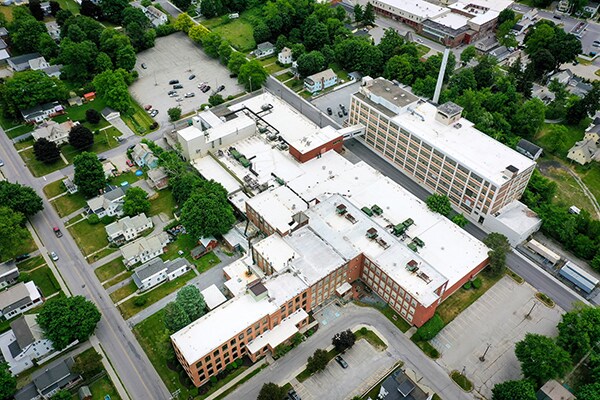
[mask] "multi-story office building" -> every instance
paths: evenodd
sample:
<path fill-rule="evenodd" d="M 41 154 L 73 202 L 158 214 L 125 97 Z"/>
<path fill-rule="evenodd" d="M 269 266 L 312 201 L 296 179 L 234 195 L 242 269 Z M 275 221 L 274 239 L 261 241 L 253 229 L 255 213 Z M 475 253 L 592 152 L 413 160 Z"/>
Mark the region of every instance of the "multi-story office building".
<path fill-rule="evenodd" d="M 496 213 L 522 195 L 535 167 L 535 162 L 504 145 L 476 129 L 471 122 L 461 117 L 462 108 L 450 101 L 438 107 L 415 96 L 384 78 L 369 80 L 352 97 L 348 124 L 360 124 L 366 127 L 364 141 L 371 147 L 419 183 L 434 192 L 447 195 L 453 204 L 473 220 L 483 223 L 487 215 Z"/>

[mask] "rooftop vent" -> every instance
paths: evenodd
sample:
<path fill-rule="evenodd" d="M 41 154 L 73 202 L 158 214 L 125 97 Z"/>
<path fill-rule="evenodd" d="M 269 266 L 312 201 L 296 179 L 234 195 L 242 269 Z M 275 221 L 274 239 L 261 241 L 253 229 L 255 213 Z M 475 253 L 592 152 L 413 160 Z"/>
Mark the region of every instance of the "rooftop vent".
<path fill-rule="evenodd" d="M 419 272 L 418 271 L 417 276 L 423 280 L 428 284 L 433 280 L 427 275 L 423 272 Z"/>
<path fill-rule="evenodd" d="M 378 235 L 378 233 L 376 229 L 372 227 L 371 228 L 367 230 L 366 235 L 369 239 L 375 239 Z"/>
<path fill-rule="evenodd" d="M 410 260 L 406 265 L 406 269 L 411 272 L 415 272 L 419 269 L 418 266 L 418 262 L 414 260 Z"/>
<path fill-rule="evenodd" d="M 347 209 L 346 205 L 342 204 L 340 204 L 336 206 L 336 212 L 340 215 L 342 215 L 346 213 Z"/>
<path fill-rule="evenodd" d="M 355 217 L 351 214 L 350 213 L 346 213 L 345 216 L 345 218 L 351 222 L 353 224 L 357 223 L 357 221 Z"/>

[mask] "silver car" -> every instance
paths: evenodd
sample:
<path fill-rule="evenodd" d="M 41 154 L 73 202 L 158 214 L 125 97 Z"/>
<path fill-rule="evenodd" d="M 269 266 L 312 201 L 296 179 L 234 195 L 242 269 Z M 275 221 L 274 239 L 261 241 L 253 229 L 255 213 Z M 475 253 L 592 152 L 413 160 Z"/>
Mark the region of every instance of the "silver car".
<path fill-rule="evenodd" d="M 59 259 L 58 255 L 54 252 L 50 252 L 49 254 L 50 258 L 54 261 L 57 261 Z"/>

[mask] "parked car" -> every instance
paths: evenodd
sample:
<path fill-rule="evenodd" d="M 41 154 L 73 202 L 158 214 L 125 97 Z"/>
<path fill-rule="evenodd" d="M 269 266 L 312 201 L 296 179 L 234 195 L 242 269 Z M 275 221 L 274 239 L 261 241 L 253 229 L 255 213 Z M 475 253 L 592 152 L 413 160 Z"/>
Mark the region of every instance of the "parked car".
<path fill-rule="evenodd" d="M 296 393 L 294 389 L 290 389 L 288 392 L 288 398 L 291 400 L 301 400 L 300 396 Z"/>
<path fill-rule="evenodd" d="M 50 252 L 49 254 L 50 258 L 54 261 L 57 261 L 59 259 L 58 255 L 54 252 Z"/>
<path fill-rule="evenodd" d="M 63 235 L 59 228 L 57 227 L 53 227 L 53 231 L 56 237 L 62 237 Z"/>
<path fill-rule="evenodd" d="M 127 150 L 134 150 L 132 149 L 136 146 L 135 145 L 131 145 L 129 146 L 128 146 Z"/>
<path fill-rule="evenodd" d="M 186 98 L 195 97 L 195 93 L 191 92 L 187 93 L 183 96 Z"/>
<path fill-rule="evenodd" d="M 183 100 L 183 98 L 181 97 L 179 97 L 175 100 L 178 102 L 182 102 Z"/>
<path fill-rule="evenodd" d="M 347 362 L 339 355 L 335 357 L 336 362 L 343 368 L 346 369 L 348 366 Z"/>
<path fill-rule="evenodd" d="M 4 165 L 3 159 L 2 161 L 0 158 L 0 167 L 3 167 Z"/>
<path fill-rule="evenodd" d="M 205 82 L 203 82 L 197 85 L 198 89 L 202 89 L 208 84 Z"/>
<path fill-rule="evenodd" d="M 173 89 L 182 89 L 183 87 L 183 85 L 179 84 L 175 84 L 174 86 L 173 84 Z"/>
<path fill-rule="evenodd" d="M 193 73 L 192 75 L 190 75 L 188 79 L 191 80 L 192 80 L 196 77 Z"/>
<path fill-rule="evenodd" d="M 343 116 L 343 114 L 341 110 L 337 112 L 338 116 L 338 117 L 342 118 Z"/>
<path fill-rule="evenodd" d="M 143 69 L 147 69 L 147 67 L 145 63 L 142 63 L 141 66 Z"/>
<path fill-rule="evenodd" d="M 159 111 L 155 109 L 151 111 L 150 115 L 151 117 L 155 117 L 159 112 Z"/>
<path fill-rule="evenodd" d="M 147 111 L 151 110 L 152 109 L 152 105 L 149 104 L 147 105 L 143 108 Z"/>
<path fill-rule="evenodd" d="M 108 159 L 104 156 L 98 156 L 98 160 L 102 162 L 102 161 L 106 161 Z"/>
<path fill-rule="evenodd" d="M 28 253 L 26 253 L 15 257 L 15 261 L 18 262 L 22 261 L 30 257 L 30 254 Z"/>
<path fill-rule="evenodd" d="M 178 95 L 176 91 L 172 91 L 174 92 L 169 93 L 169 97 L 177 97 Z"/>
<path fill-rule="evenodd" d="M 344 109 L 346 108 L 342 109 L 343 115 L 346 116 L 348 115 L 348 113 L 346 109 Z"/>
<path fill-rule="evenodd" d="M 175 80 L 170 80 L 169 83 L 171 85 L 180 83 L 179 82 L 179 80 L 177 80 L 173 79 Z"/>
<path fill-rule="evenodd" d="M 127 166 L 132 167 L 133 167 L 134 164 L 133 163 L 131 160 L 127 159 L 126 162 Z"/>
<path fill-rule="evenodd" d="M 216 90 L 216 93 L 218 93 L 224 90 L 225 88 L 225 86 L 224 85 L 220 85 Z"/>
<path fill-rule="evenodd" d="M 211 88 L 211 87 L 207 85 L 205 86 L 200 90 L 204 93 L 208 92 Z"/>
<path fill-rule="evenodd" d="M 328 115 L 332 115 L 332 111 L 331 107 L 327 107 L 327 111 Z"/>

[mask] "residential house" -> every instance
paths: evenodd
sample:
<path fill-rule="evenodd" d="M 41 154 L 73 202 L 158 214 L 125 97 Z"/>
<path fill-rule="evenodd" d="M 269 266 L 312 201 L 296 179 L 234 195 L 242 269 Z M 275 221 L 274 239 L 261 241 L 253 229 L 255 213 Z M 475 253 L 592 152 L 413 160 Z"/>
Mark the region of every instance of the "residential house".
<path fill-rule="evenodd" d="M 337 84 L 338 78 L 334 71 L 332 69 L 328 69 L 312 75 L 304 79 L 304 88 L 312 94 L 328 88 Z"/>
<path fill-rule="evenodd" d="M 8 53 L 7 49 L 1 49 L 0 52 L 0 64 L 2 65 L 6 64 L 7 60 L 10 58 L 10 54 Z"/>
<path fill-rule="evenodd" d="M 44 2 L 41 2 L 40 5 L 41 8 L 44 13 L 45 16 L 50 16 L 51 14 L 51 8 L 49 0 Z"/>
<path fill-rule="evenodd" d="M 47 32 L 51 37 L 53 39 L 56 41 L 60 41 L 60 27 L 55 21 L 45 22 Z"/>
<path fill-rule="evenodd" d="M 0 336 L 0 346 L 1 354 L 5 361 L 9 364 L 9 368 L 12 374 L 16 375 L 27 369 L 31 368 L 37 362 L 46 358 L 55 352 L 52 341 L 44 337 L 43 331 L 36 322 L 37 314 L 26 314 L 16 319 L 10 324 L 11 330 Z"/>
<path fill-rule="evenodd" d="M 68 120 L 62 123 L 58 123 L 53 120 L 47 120 L 40 124 L 32 133 L 34 140 L 38 140 L 43 138 L 56 144 L 60 145 L 68 142 L 69 133 L 73 127 L 79 125 L 78 121 L 74 122 L 70 120 Z"/>
<path fill-rule="evenodd" d="M 252 53 L 258 58 L 263 58 L 269 56 L 269 55 L 274 54 L 276 48 L 275 47 L 272 43 L 268 42 L 264 42 L 257 45 L 257 49 Z"/>
<path fill-rule="evenodd" d="M 17 265 L 14 261 L 10 261 L 0 264 L 0 289 L 2 289 L 15 283 L 16 283 L 18 278 L 20 274 Z"/>
<path fill-rule="evenodd" d="M 96 97 L 96 93 L 94 92 L 88 92 L 83 95 L 83 99 L 84 98 L 86 102 L 93 101 Z"/>
<path fill-rule="evenodd" d="M 580 77 L 574 74 L 568 69 L 561 71 L 557 72 L 549 77 L 549 81 L 556 80 L 560 83 L 566 85 L 566 89 L 572 94 L 576 95 L 580 97 L 584 97 L 593 87 L 592 85 L 586 82 Z"/>
<path fill-rule="evenodd" d="M 590 16 L 587 18 L 593 18 L 598 12 L 600 8 L 600 3 L 592 2 L 590 2 L 583 8 L 584 14 L 588 14 Z"/>
<path fill-rule="evenodd" d="M 191 269 L 190 263 L 185 258 L 177 258 L 166 262 L 159 258 L 155 258 L 147 262 L 134 270 L 132 278 L 139 290 L 142 291 L 150 289 L 158 285 L 163 282 L 172 280 L 182 275 Z"/>
<path fill-rule="evenodd" d="M 556 10 L 563 13 L 568 13 L 570 10 L 570 4 L 569 0 L 560 0 L 557 6 Z"/>
<path fill-rule="evenodd" d="M 5 40 L 1 39 L 0 40 L 0 50 L 3 50 L 8 48 L 8 45 Z"/>
<path fill-rule="evenodd" d="M 44 302 L 44 300 L 40 292 L 33 281 L 30 281 L 25 283 L 21 282 L 1 292 L 0 293 L 0 316 L 2 316 L 6 319 L 10 319 Z"/>
<path fill-rule="evenodd" d="M 103 162 L 102 163 L 103 171 L 106 179 L 108 180 L 116 175 L 118 171 L 114 164 L 108 160 Z"/>
<path fill-rule="evenodd" d="M 21 114 L 26 123 L 39 123 L 49 118 L 59 115 L 64 114 L 65 111 L 63 107 L 58 101 L 42 104 L 25 110 L 21 110 Z"/>
<path fill-rule="evenodd" d="M 218 243 L 217 239 L 211 236 L 204 238 L 204 237 L 198 240 L 198 246 L 191 250 L 191 256 L 195 259 L 199 258 L 213 250 L 217 247 Z"/>
<path fill-rule="evenodd" d="M 73 194 L 77 193 L 78 189 L 77 187 L 72 180 L 72 178 L 68 177 L 62 181 L 62 182 L 66 189 L 69 194 Z"/>
<path fill-rule="evenodd" d="M 536 395 L 537 400 L 576 400 L 575 394 L 573 394 L 556 380 L 553 379 L 546 382 L 539 390 Z"/>
<path fill-rule="evenodd" d="M 168 19 L 167 15 L 152 5 L 147 7 L 142 7 L 143 12 L 155 27 L 168 23 Z"/>
<path fill-rule="evenodd" d="M 122 207 L 124 202 L 126 188 L 118 187 L 103 194 L 87 201 L 89 212 L 98 215 L 99 219 L 105 216 L 119 216 L 123 215 L 123 211 Z"/>
<path fill-rule="evenodd" d="M 495 58 L 498 62 L 499 63 L 503 62 L 512 52 L 505 46 L 500 46 L 496 48 L 489 52 L 489 56 L 490 55 Z"/>
<path fill-rule="evenodd" d="M 584 165 L 592 161 L 600 161 L 600 150 L 599 146 L 600 136 L 600 125 L 596 125 L 585 133 L 583 140 L 576 142 L 574 146 L 568 151 L 567 158 L 580 164 Z"/>
<path fill-rule="evenodd" d="M 168 187 L 168 176 L 164 168 L 160 167 L 159 168 L 151 169 L 147 172 L 147 178 L 146 180 L 150 187 L 156 190 L 160 190 Z"/>
<path fill-rule="evenodd" d="M 21 389 L 14 395 L 14 400 L 28 400 L 49 399 L 61 389 L 67 389 L 76 385 L 83 378 L 78 374 L 72 372 L 72 367 L 74 363 L 74 359 L 71 357 L 52 363 L 51 365 L 32 374 L 31 378 L 32 382 Z"/>
<path fill-rule="evenodd" d="M 420 381 L 412 371 L 399 369 L 395 371 L 382 382 L 377 398 L 384 398 L 388 400 L 399 400 L 403 399 L 418 400 L 429 400 L 433 398 L 434 391 L 418 382 Z"/>
<path fill-rule="evenodd" d="M 31 68 L 29 61 L 40 58 L 42 56 L 38 53 L 31 53 L 22 55 L 19 56 L 11 57 L 7 60 L 9 69 L 15 72 L 19 72 L 27 70 Z"/>
<path fill-rule="evenodd" d="M 51 77 L 54 77 L 59 78 L 61 74 L 61 70 L 63 66 L 64 65 L 61 64 L 57 65 L 50 65 L 46 67 L 41 69 L 45 74 Z"/>
<path fill-rule="evenodd" d="M 517 145 L 516 149 L 518 152 L 535 161 L 542 155 L 543 149 L 540 147 L 522 138 Z"/>
<path fill-rule="evenodd" d="M 29 69 L 34 70 L 42 70 L 45 68 L 49 67 L 50 65 L 43 56 L 39 56 L 39 57 L 31 59 L 28 61 L 29 65 Z"/>
<path fill-rule="evenodd" d="M 292 55 L 292 51 L 289 47 L 284 47 L 278 55 L 278 62 L 284 65 L 290 64 L 293 62 Z"/>
<path fill-rule="evenodd" d="M 133 160 L 137 165 L 141 167 L 146 166 L 150 168 L 156 168 L 158 165 L 158 159 L 154 155 L 146 143 L 137 143 L 132 150 L 132 154 Z"/>
<path fill-rule="evenodd" d="M 109 242 L 115 243 L 119 245 L 135 239 L 144 231 L 153 227 L 153 223 L 151 219 L 146 216 L 144 213 L 132 217 L 126 216 L 110 224 L 105 227 Z"/>
<path fill-rule="evenodd" d="M 128 268 L 139 262 L 144 263 L 164 253 L 164 249 L 170 240 L 166 232 L 162 232 L 158 234 L 150 237 L 141 237 L 134 241 L 120 248 L 124 263 Z"/>

